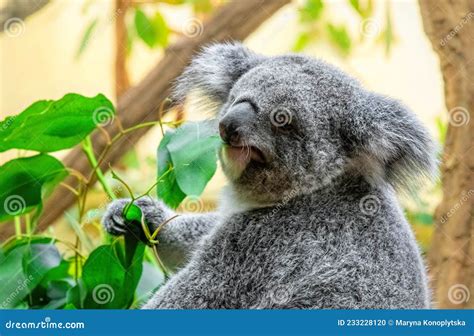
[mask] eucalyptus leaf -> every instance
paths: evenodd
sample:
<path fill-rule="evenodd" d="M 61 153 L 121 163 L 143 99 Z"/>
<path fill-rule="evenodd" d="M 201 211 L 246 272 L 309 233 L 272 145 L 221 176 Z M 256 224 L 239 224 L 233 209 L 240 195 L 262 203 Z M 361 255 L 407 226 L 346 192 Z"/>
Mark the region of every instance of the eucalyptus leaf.
<path fill-rule="evenodd" d="M 158 191 L 158 197 L 162 198 L 169 206 L 176 207 L 187 196 L 199 196 L 203 191 L 205 187 L 216 171 L 217 165 L 217 150 L 221 145 L 221 141 L 217 133 L 217 128 L 214 120 L 186 123 L 174 131 L 166 133 L 158 149 L 158 176 L 162 177 L 157 187 Z"/>
<path fill-rule="evenodd" d="M 29 294 L 33 292 L 42 281 L 46 274 L 53 268 L 57 267 L 61 262 L 61 258 L 55 245 L 51 244 L 32 243 L 30 244 L 21 244 L 11 247 L 0 264 L 0 282 L 2 285 L 0 288 L 0 305 L 4 308 L 11 308 L 16 306 Z"/>
<path fill-rule="evenodd" d="M 97 27 L 98 21 L 97 17 L 96 19 L 92 20 L 87 26 L 82 37 L 79 47 L 76 53 L 76 59 L 78 59 L 83 53 L 89 44 L 91 39 L 92 38 Z"/>
<path fill-rule="evenodd" d="M 342 55 L 346 56 L 350 53 L 352 45 L 351 39 L 348 31 L 345 26 L 336 26 L 330 23 L 326 26 L 330 41 L 341 51 Z"/>
<path fill-rule="evenodd" d="M 91 253 L 84 265 L 82 279 L 87 290 L 83 305 L 83 308 L 98 309 L 120 309 L 127 308 L 133 301 L 135 290 L 142 272 L 142 265 L 144 249 L 144 245 L 140 243 L 135 250 L 135 253 L 129 265 L 124 265 L 115 250 L 117 242 L 111 245 L 106 245 L 100 246 Z M 75 303 L 70 301 L 68 303 Z"/>
<path fill-rule="evenodd" d="M 307 32 L 304 32 L 299 35 L 292 49 L 296 52 L 299 52 L 305 49 L 309 44 L 311 40 L 311 34 Z"/>
<path fill-rule="evenodd" d="M 135 28 L 138 35 L 142 40 L 146 44 L 151 48 L 152 48 L 156 45 L 158 41 L 158 37 L 153 23 L 151 19 L 140 9 L 136 9 L 134 18 Z"/>
<path fill-rule="evenodd" d="M 306 0 L 301 8 L 299 9 L 300 13 L 300 20 L 303 22 L 311 22 L 316 20 L 320 18 L 324 8 L 324 4 L 322 0 Z"/>
<path fill-rule="evenodd" d="M 164 18 L 163 17 L 159 12 L 156 12 L 152 20 L 153 29 L 155 30 L 156 38 L 156 43 L 160 46 L 165 48 L 168 44 L 169 29 Z"/>
<path fill-rule="evenodd" d="M 20 158 L 9 161 L 0 167 L 0 221 L 19 215 L 25 214 L 41 204 L 45 188 L 49 189 L 53 186 L 57 185 L 68 173 L 62 163 L 53 157 L 45 154 L 41 154 L 36 156 L 24 158 Z"/>
<path fill-rule="evenodd" d="M 101 94 L 91 98 L 71 93 L 56 101 L 52 100 L 43 100 L 34 103 L 18 115 L 6 119 L 0 123 L 0 152 L 15 148 L 33 150 L 44 152 L 52 152 L 73 147 L 79 143 L 99 125 L 107 123 L 114 117 L 115 111 L 111 102 Z"/>
<path fill-rule="evenodd" d="M 354 10 L 359 14 L 361 18 L 366 19 L 372 15 L 373 13 L 373 1 L 371 0 L 366 0 L 361 2 L 360 0 L 349 0 L 349 3 Z"/>
<path fill-rule="evenodd" d="M 166 146 L 170 140 L 174 131 L 168 131 L 160 142 L 158 150 L 158 173 L 157 177 L 158 181 L 157 186 L 157 196 L 165 202 L 169 206 L 174 209 L 178 207 L 181 202 L 186 198 L 186 194 L 181 190 L 176 180 L 176 176 L 172 170 L 173 166 L 169 152 Z"/>

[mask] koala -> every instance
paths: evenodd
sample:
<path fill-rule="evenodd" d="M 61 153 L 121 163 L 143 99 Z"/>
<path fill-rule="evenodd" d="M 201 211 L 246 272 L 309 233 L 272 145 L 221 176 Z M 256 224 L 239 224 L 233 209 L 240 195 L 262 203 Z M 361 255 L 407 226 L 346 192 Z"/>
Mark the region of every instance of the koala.
<path fill-rule="evenodd" d="M 216 128 L 225 144 L 219 154 L 220 163 L 229 183 L 222 192 L 221 203 L 216 212 L 200 214 L 183 214 L 164 225 L 158 236 L 158 250 L 167 266 L 176 271 L 145 305 L 143 309 L 275 309 L 288 308 L 311 309 L 411 309 L 431 307 L 430 291 L 425 267 L 414 236 L 397 200 L 396 193 L 418 185 L 436 171 L 435 143 L 421 123 L 409 109 L 396 100 L 366 90 L 357 81 L 336 68 L 320 60 L 297 54 L 269 57 L 256 54 L 237 42 L 210 45 L 196 56 L 176 83 L 173 98 L 181 103 L 190 92 L 197 92 L 214 104 L 218 121 Z M 117 235 L 137 233 L 137 229 L 129 228 L 121 215 L 127 200 L 118 200 L 109 205 L 102 222 L 108 232 Z M 151 231 L 176 214 L 157 199 L 144 198 L 138 201 Z"/>

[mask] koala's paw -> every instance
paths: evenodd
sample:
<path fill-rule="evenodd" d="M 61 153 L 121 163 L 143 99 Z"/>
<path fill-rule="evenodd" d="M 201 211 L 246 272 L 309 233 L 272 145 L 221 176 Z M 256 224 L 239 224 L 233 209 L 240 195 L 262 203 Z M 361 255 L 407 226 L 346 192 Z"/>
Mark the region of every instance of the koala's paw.
<path fill-rule="evenodd" d="M 130 203 L 130 199 L 120 199 L 110 203 L 102 219 L 102 223 L 106 231 L 111 234 L 117 236 L 131 234 L 144 241 L 144 234 L 140 224 L 127 222 L 124 218 L 123 213 L 125 206 Z M 135 204 L 140 208 L 151 231 L 166 219 L 166 209 L 161 203 L 149 197 L 144 197 L 135 201 Z"/>

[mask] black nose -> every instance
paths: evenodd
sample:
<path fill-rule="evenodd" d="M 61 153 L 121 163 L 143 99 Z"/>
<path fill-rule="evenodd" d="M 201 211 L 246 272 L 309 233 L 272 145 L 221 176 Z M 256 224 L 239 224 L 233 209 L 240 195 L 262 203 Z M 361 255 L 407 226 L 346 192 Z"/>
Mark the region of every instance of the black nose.
<path fill-rule="evenodd" d="M 220 136 L 224 142 L 231 145 L 236 146 L 239 144 L 240 140 L 240 134 L 238 129 L 239 127 L 235 121 L 236 120 L 223 119 L 219 124 L 219 130 Z"/>
<path fill-rule="evenodd" d="M 242 135 L 242 130 L 249 126 L 253 121 L 254 123 L 255 112 L 251 104 L 247 102 L 244 102 L 233 105 L 225 115 L 223 119 L 219 123 L 219 130 L 220 136 L 225 143 L 235 146 L 241 145 Z"/>

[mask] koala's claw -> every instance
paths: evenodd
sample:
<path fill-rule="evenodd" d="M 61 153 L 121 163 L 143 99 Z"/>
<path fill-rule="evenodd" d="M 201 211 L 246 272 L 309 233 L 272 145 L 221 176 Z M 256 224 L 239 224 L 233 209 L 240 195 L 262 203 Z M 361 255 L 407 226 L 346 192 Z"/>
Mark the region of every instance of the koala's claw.
<path fill-rule="evenodd" d="M 102 223 L 107 232 L 113 235 L 119 236 L 125 234 L 127 231 L 124 218 L 122 217 L 124 207 L 131 201 L 123 198 L 122 200 L 118 200 L 113 202 L 109 205 L 103 218 Z"/>
<path fill-rule="evenodd" d="M 113 202 L 109 205 L 104 216 L 103 215 L 102 223 L 106 231 L 111 234 L 117 236 L 131 234 L 135 236 L 139 239 L 145 241 L 146 239 L 141 227 L 135 223 L 133 224 L 126 222 L 123 215 L 124 208 L 130 203 L 131 199 L 121 199 Z M 162 221 L 164 220 L 164 214 L 165 210 L 161 204 L 150 197 L 146 197 L 136 200 L 135 204 L 140 207 L 144 215 L 146 221 L 151 229 Z"/>

